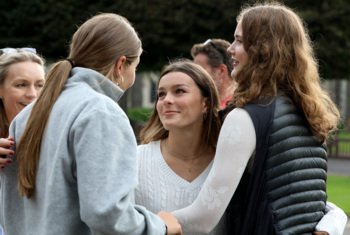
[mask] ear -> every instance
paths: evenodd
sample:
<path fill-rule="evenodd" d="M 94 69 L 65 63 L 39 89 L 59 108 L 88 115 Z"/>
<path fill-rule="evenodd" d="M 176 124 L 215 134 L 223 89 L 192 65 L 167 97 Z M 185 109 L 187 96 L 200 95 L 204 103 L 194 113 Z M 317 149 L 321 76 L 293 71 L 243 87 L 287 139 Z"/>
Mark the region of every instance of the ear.
<path fill-rule="evenodd" d="M 115 63 L 114 70 L 114 74 L 117 78 L 121 76 L 123 72 L 124 65 L 126 62 L 126 56 L 122 56 L 118 58 Z"/>
<path fill-rule="evenodd" d="M 208 98 L 206 97 L 204 97 L 202 103 L 203 113 L 207 113 L 208 111 Z"/>
<path fill-rule="evenodd" d="M 228 73 L 228 69 L 226 65 L 224 64 L 220 64 L 218 68 L 219 70 L 221 75 L 229 74 Z"/>

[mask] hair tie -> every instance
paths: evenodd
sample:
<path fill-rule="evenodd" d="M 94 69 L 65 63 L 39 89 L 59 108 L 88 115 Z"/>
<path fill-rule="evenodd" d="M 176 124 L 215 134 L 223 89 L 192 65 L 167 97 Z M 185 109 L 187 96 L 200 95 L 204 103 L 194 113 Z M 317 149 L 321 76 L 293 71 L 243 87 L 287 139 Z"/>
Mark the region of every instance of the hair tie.
<path fill-rule="evenodd" d="M 74 60 L 68 58 L 64 59 L 66 60 L 70 63 L 72 68 L 76 66 L 75 62 L 74 61 Z"/>

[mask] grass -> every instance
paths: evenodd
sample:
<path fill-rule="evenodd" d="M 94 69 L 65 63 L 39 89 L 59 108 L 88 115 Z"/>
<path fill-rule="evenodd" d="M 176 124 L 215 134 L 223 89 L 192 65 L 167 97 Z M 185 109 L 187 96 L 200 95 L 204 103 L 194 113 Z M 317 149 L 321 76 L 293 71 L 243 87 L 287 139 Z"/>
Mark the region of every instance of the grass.
<path fill-rule="evenodd" d="M 350 215 L 350 176 L 328 175 L 327 180 L 327 187 L 328 201 L 335 203 L 338 207 L 342 208 L 349 217 Z"/>

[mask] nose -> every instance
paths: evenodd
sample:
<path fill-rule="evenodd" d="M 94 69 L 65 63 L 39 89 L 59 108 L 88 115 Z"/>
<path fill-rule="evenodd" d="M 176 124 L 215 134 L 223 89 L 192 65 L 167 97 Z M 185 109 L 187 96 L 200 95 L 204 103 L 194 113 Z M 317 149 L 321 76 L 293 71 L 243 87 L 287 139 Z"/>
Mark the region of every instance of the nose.
<path fill-rule="evenodd" d="M 171 93 L 167 93 L 164 97 L 163 102 L 167 104 L 169 104 L 173 103 L 173 95 L 172 97 Z"/>
<path fill-rule="evenodd" d="M 26 94 L 25 94 L 27 98 L 33 99 L 37 98 L 38 94 L 38 92 L 37 88 L 33 85 L 34 86 L 29 86 L 27 90 L 26 89 Z"/>
<path fill-rule="evenodd" d="M 231 43 L 231 45 L 227 48 L 227 52 L 232 55 L 234 50 L 234 43 L 235 42 Z"/>

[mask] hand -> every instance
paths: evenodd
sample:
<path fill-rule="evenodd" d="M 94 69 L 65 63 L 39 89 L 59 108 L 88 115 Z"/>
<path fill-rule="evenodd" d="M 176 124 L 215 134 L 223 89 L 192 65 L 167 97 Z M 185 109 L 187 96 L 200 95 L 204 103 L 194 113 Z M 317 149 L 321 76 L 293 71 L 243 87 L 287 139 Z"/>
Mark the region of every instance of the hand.
<path fill-rule="evenodd" d="M 167 226 L 167 235 L 182 235 L 182 231 L 181 226 L 177 220 L 175 216 L 174 216 L 170 213 L 162 211 L 157 214 L 157 215 L 164 221 Z"/>
<path fill-rule="evenodd" d="M 12 162 L 12 159 L 7 156 L 12 156 L 14 155 L 14 151 L 9 148 L 14 145 L 14 141 L 13 138 L 9 137 L 7 138 L 0 138 L 0 169 L 2 169 Z"/>
<path fill-rule="evenodd" d="M 314 234 L 312 235 L 329 235 L 329 233 L 325 231 L 316 231 L 312 233 Z"/>

